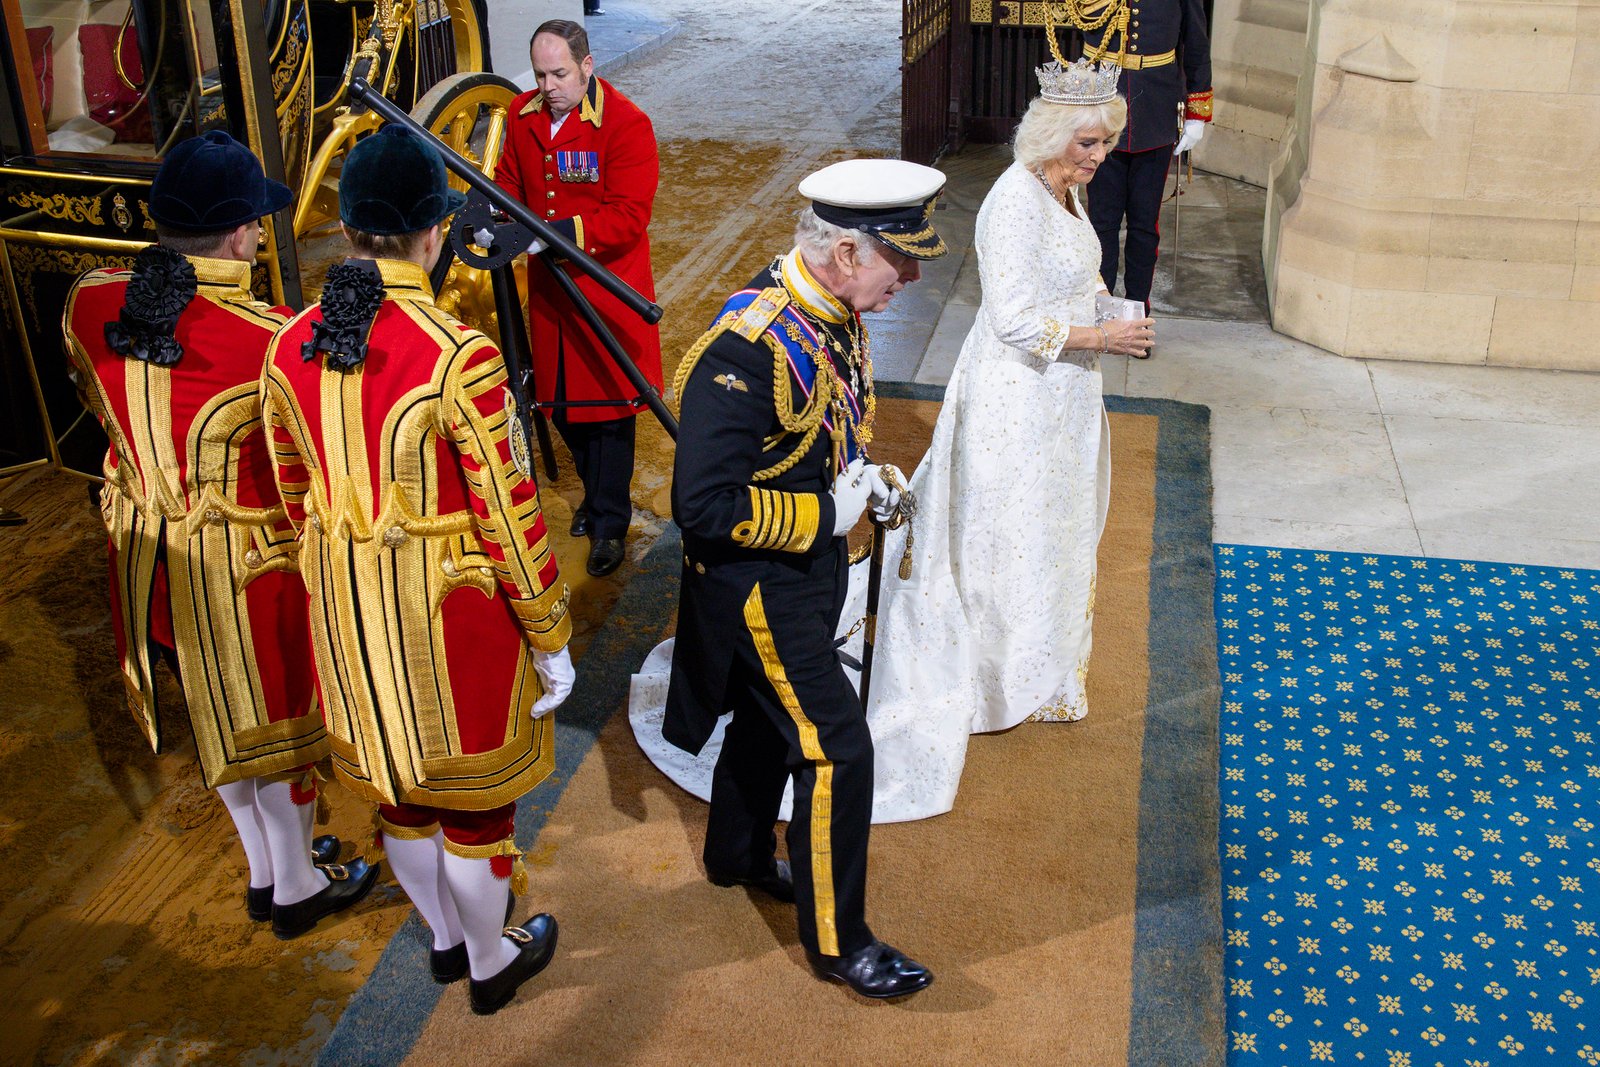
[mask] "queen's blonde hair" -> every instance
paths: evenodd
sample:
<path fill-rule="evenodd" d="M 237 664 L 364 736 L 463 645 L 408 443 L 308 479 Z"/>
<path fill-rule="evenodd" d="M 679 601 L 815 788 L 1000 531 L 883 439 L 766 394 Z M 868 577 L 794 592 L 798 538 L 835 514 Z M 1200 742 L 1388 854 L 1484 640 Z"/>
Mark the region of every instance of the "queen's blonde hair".
<path fill-rule="evenodd" d="M 1025 167 L 1032 168 L 1062 155 L 1069 144 L 1083 130 L 1102 127 L 1112 136 L 1119 135 L 1126 122 L 1126 102 L 1119 96 L 1100 104 L 1057 104 L 1038 97 L 1033 99 L 1017 128 L 1013 138 L 1014 158 Z"/>

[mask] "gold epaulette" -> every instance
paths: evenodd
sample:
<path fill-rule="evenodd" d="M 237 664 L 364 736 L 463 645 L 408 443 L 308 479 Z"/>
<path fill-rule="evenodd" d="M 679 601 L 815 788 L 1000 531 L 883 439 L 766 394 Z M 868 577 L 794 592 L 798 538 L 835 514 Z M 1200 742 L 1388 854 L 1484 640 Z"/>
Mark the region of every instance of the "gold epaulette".
<path fill-rule="evenodd" d="M 767 330 L 789 302 L 789 293 L 783 287 L 769 287 L 762 290 L 755 300 L 744 309 L 729 328 L 746 340 L 754 342 Z"/>

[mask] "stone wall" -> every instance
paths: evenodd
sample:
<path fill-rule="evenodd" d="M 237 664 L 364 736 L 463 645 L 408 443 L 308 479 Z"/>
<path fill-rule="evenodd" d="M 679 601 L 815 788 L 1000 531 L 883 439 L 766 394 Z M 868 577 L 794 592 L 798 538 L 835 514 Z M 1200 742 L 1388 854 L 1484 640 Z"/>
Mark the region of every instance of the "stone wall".
<path fill-rule="evenodd" d="M 1265 187 L 1270 167 L 1277 156 L 1295 107 L 1296 92 L 1305 53 L 1310 0 L 1215 0 L 1211 45 L 1213 80 L 1217 101 L 1213 125 L 1194 153 L 1196 167 Z"/>
<path fill-rule="evenodd" d="M 1269 204 L 1263 243 L 1275 329 L 1348 356 L 1600 370 L 1600 0 L 1311 0 L 1294 113 L 1268 178 Z M 1219 92 L 1219 117 L 1229 104 Z"/>

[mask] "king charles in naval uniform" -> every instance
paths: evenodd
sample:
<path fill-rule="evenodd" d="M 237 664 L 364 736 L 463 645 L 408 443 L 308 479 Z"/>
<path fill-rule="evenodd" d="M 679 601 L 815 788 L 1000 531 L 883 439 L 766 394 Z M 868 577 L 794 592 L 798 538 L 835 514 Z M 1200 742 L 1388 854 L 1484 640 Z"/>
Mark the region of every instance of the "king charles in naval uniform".
<path fill-rule="evenodd" d="M 682 410 L 671 497 L 685 552 L 678 628 L 664 726 L 665 739 L 692 753 L 704 747 L 720 714 L 733 710 L 715 772 L 703 859 L 709 879 L 718 885 L 750 885 L 796 904 L 800 939 L 817 974 L 879 999 L 911 994 L 932 982 L 932 972 L 876 938 L 866 922 L 867 851 L 873 792 L 873 747 L 863 708 L 835 650 L 834 637 L 847 586 L 846 535 L 869 505 L 883 518 L 898 504 L 898 471 L 887 478 L 867 460 L 875 413 L 870 345 L 861 313 L 883 310 L 901 288 L 921 278 L 921 263 L 946 251 L 931 221 L 944 176 L 934 169 L 898 160 L 851 160 L 805 178 L 799 192 L 811 202 L 797 225 L 796 245 L 729 298 L 710 329 L 687 353 L 677 373 L 673 393 Z M 786 782 L 794 782 L 794 815 L 788 826 L 788 863 L 776 859 L 774 828 Z"/>

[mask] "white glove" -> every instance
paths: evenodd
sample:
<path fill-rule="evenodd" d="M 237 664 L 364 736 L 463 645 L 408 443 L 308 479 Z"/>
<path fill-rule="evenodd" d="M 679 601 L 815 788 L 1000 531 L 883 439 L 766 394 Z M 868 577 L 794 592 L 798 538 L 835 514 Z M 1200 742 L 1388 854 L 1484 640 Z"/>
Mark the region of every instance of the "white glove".
<path fill-rule="evenodd" d="M 872 490 L 869 500 L 875 518 L 881 522 L 886 522 L 893 516 L 901 497 L 901 492 L 896 486 L 905 483 L 904 474 L 892 465 L 885 465 L 893 471 L 894 477 L 893 481 L 883 476 L 880 466 L 868 467 L 867 474 L 871 484 Z"/>
<path fill-rule="evenodd" d="M 567 647 L 554 652 L 532 651 L 534 668 L 542 684 L 544 692 L 531 708 L 532 717 L 540 718 L 562 704 L 569 695 L 575 681 L 575 669 Z"/>
<path fill-rule="evenodd" d="M 864 458 L 857 458 L 838 475 L 831 491 L 835 512 L 834 537 L 844 536 L 856 525 L 865 509 L 871 496 L 873 486 L 866 470 Z"/>
<path fill-rule="evenodd" d="M 1206 124 L 1203 120 L 1195 119 L 1185 119 L 1182 133 L 1174 149 L 1174 155 L 1180 155 L 1192 149 L 1198 145 L 1204 135 Z"/>
<path fill-rule="evenodd" d="M 476 231 L 473 235 L 473 242 L 477 247 L 487 251 L 494 246 L 494 232 L 487 226 Z M 542 239 L 534 238 L 526 251 L 529 256 L 540 254 L 548 246 Z"/>

